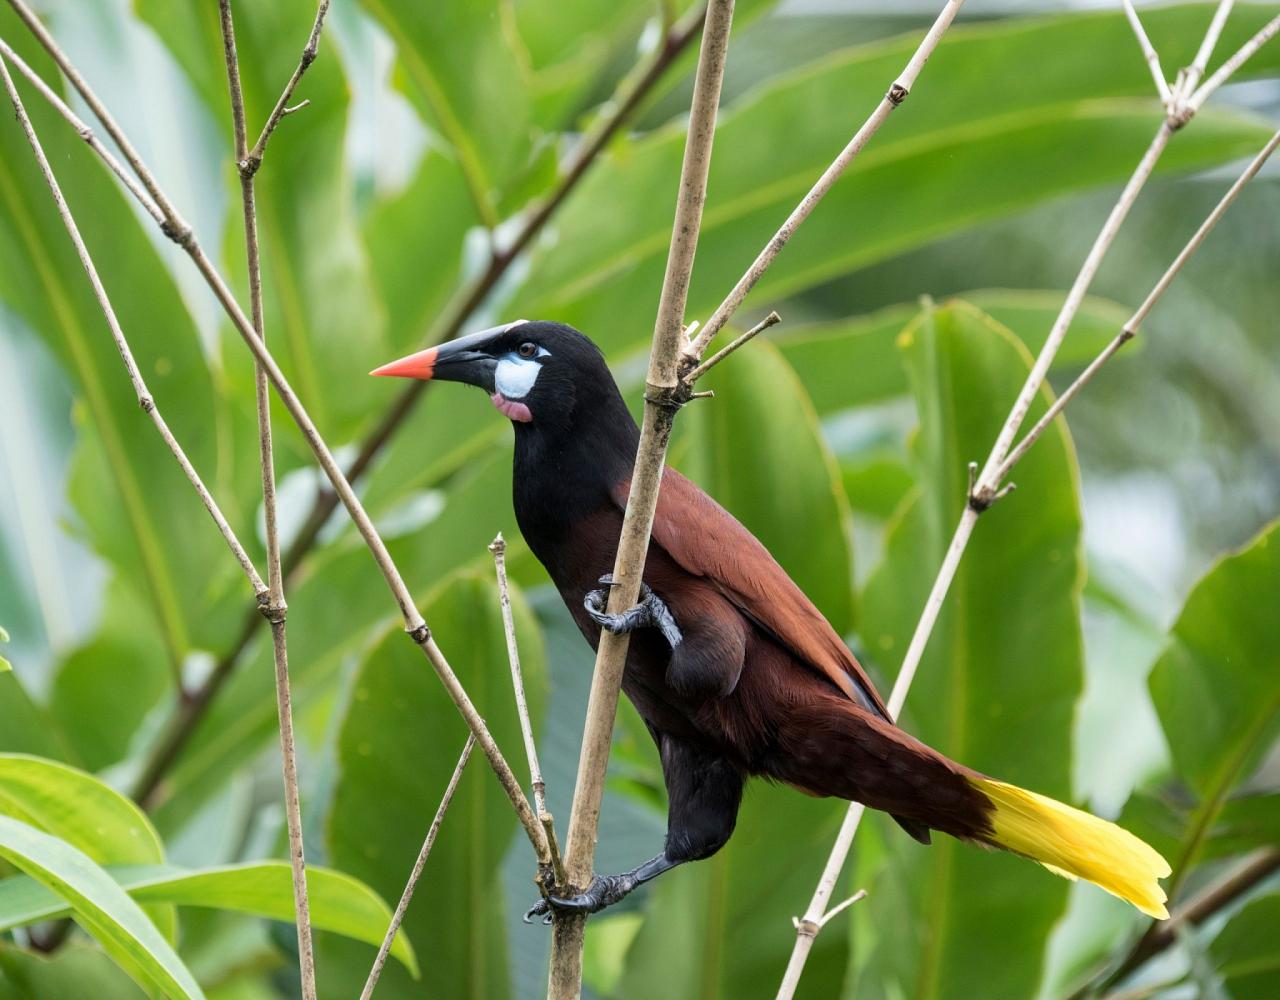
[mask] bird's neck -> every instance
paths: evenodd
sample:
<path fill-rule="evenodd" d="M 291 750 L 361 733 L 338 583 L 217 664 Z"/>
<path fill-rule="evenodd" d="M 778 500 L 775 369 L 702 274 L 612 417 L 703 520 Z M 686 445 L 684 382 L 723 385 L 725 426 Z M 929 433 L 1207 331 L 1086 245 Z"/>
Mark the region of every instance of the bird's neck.
<path fill-rule="evenodd" d="M 537 557 L 555 577 L 557 565 L 579 526 L 611 507 L 614 488 L 630 477 L 639 439 L 639 429 L 617 390 L 608 397 L 575 407 L 572 419 L 560 426 L 539 425 L 537 421 L 516 425 L 513 484 L 514 508 L 521 532 Z"/>

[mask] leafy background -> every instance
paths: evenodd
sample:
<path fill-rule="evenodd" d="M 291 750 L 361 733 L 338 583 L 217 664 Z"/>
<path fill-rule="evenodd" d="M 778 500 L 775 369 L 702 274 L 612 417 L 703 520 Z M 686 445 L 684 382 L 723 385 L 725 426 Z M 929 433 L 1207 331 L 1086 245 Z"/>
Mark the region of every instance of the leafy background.
<path fill-rule="evenodd" d="M 243 581 L 133 401 L 102 322 L 12 118 L 0 130 L 0 622 L 9 634 L 0 681 L 0 928 L 0 997 L 135 996 L 189 973 L 212 998 L 293 996 L 296 960 L 284 868 L 245 865 L 283 855 L 269 649 L 256 637 L 144 816 L 125 799 L 175 708 L 176 684 L 197 685 L 232 648 L 248 604 Z M 965 462 L 982 457 L 1097 227 L 1159 118 L 1146 70 L 1118 10 L 973 1 L 904 104 L 753 294 L 743 317 L 776 306 L 787 322 L 715 372 L 717 399 L 682 416 L 672 458 L 762 537 L 888 687 L 959 508 Z M 1019 491 L 983 517 L 905 713 L 907 727 L 968 764 L 1123 819 L 1173 860 L 1175 899 L 1186 898 L 1280 834 L 1278 559 L 1280 380 L 1280 185 L 1269 170 L 1250 187 L 1147 325 L 1017 471 Z M 332 445 L 349 455 L 391 399 L 364 371 L 415 347 L 461 283 L 485 267 L 488 240 L 556 184 L 558 164 L 657 34 L 658 3 L 395 4 L 337 3 L 302 93 L 313 104 L 281 126 L 258 182 L 268 329 L 276 354 Z M 337 870 L 314 880 L 323 995 L 353 996 L 409 866 L 465 733 L 434 681 L 407 652 L 376 572 L 341 516 L 334 516 L 290 591 L 290 638 L 309 859 Z M 501 529 L 511 539 L 517 610 L 553 812 L 566 817 L 591 660 L 540 569 L 519 544 L 510 505 L 510 433 L 476 394 L 430 391 L 361 489 L 439 636 L 504 746 L 519 748 L 485 544 Z M 877 818 L 861 832 L 846 886 L 871 893 L 818 939 L 801 994 L 945 997 L 979 982 L 990 997 L 1060 997 L 1105 978 L 1147 924 L 1124 904 L 1011 859 L 941 843 L 925 850 Z M 793 0 L 740 5 L 689 316 L 704 317 L 895 74 L 935 5 Z M 669 876 L 590 926 L 587 985 L 598 998 L 771 996 L 842 807 L 762 785 L 750 790 L 736 837 L 715 859 Z M 261 557 L 250 365 L 203 286 L 66 129 L 32 98 L 30 109 L 161 408 L 242 536 Z M 600 342 L 634 401 L 665 254 L 693 62 L 684 54 L 468 326 L 524 315 L 572 321 Z M 212 4 L 58 0 L 40 9 L 229 274 L 244 284 L 225 81 Z M 441 836 L 380 996 L 534 997 L 543 984 L 548 933 L 518 923 L 531 894 L 529 854 L 481 766 L 470 770 Z M 1172 146 L 1103 270 L 1050 379 L 1060 387 L 1115 330 L 1277 120 L 1279 50 L 1272 44 Z M 1172 996 L 1274 997 L 1280 989 L 1276 884 L 1267 882 L 1121 984 Z M 631 867 L 661 842 L 665 794 L 648 736 L 624 707 L 601 829 L 599 869 Z M 295 61 L 315 7 L 295 0 L 236 7 L 249 120 L 261 122 Z M 1213 7 L 1203 3 L 1143 10 L 1167 68 L 1189 62 Z M 276 420 L 284 525 L 296 532 L 318 482 L 284 412 Z M 30 952 L 31 922 L 66 912 L 55 875 L 79 885 L 78 931 L 50 957 Z M 1230 50 L 1275 11 L 1238 4 L 1219 51 Z M 0 33 L 53 78 L 7 9 Z"/>

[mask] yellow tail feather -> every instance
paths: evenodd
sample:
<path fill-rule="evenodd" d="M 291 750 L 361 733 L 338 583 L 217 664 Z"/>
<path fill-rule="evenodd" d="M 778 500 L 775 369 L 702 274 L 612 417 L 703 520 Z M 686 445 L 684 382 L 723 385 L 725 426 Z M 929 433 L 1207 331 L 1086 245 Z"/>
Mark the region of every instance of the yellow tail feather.
<path fill-rule="evenodd" d="M 1107 821 L 1044 796 L 995 780 L 973 776 L 969 781 L 993 803 L 991 843 L 1037 861 L 1047 869 L 1068 879 L 1082 878 L 1127 901 L 1151 917 L 1167 920 L 1166 895 L 1157 880 L 1170 875 L 1170 866 L 1160 854 L 1136 836 Z"/>

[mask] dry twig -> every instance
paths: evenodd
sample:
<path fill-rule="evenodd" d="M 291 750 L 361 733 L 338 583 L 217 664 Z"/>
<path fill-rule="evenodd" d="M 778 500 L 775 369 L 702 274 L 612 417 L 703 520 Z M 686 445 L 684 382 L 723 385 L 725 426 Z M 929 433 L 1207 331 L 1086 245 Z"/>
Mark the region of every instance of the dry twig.
<path fill-rule="evenodd" d="M 650 356 L 642 429 L 613 574 L 607 611 L 617 614 L 637 601 L 671 428 L 679 405 L 674 395 L 681 386 L 678 368 L 682 344 L 684 311 L 702 215 L 718 105 L 734 5 L 733 0 L 712 0 L 707 12 L 696 75 L 674 223 Z M 591 687 L 569 828 L 565 866 L 569 892 L 581 891 L 590 881 L 606 769 L 629 636 L 601 633 Z M 580 996 L 585 917 L 575 916 L 555 919 L 548 991 L 549 1000 L 569 1000 Z"/>
<path fill-rule="evenodd" d="M 475 743 L 475 734 L 469 734 L 422 845 L 361 994 L 360 1000 L 369 1000 L 373 993 L 405 915 L 446 813 L 449 808 L 458 785 Z"/>
<path fill-rule="evenodd" d="M 287 833 L 289 844 L 303 1000 L 314 1000 L 316 993 L 314 954 L 307 883 L 288 664 L 286 629 L 287 606 L 281 564 L 269 392 L 266 372 L 261 364 L 255 365 L 255 395 L 268 569 L 269 603 L 264 612 L 271 625 L 275 683 Z M 230 0 L 219 0 L 220 21 L 231 105 L 235 151 L 239 168 L 247 267 L 253 325 L 257 337 L 265 343 L 260 247 L 255 202 L 254 178 L 261 161 L 260 151 L 250 170 L 248 162 L 246 119 Z M 322 0 L 306 51 L 314 53 L 328 0 Z M 276 106 L 281 108 L 311 61 L 305 57 Z M 270 120 L 259 144 L 263 147 L 273 125 Z"/>

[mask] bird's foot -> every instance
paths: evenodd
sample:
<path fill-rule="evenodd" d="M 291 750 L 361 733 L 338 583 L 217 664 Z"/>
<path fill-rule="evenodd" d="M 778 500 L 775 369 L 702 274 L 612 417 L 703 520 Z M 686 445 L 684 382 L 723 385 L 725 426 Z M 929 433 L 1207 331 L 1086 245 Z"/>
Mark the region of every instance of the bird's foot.
<path fill-rule="evenodd" d="M 583 893 L 565 898 L 554 896 L 539 899 L 523 916 L 524 923 L 531 923 L 534 917 L 543 917 L 543 924 L 550 924 L 554 915 L 584 915 L 598 912 L 618 902 L 634 890 L 639 883 L 632 872 L 614 876 L 596 875 L 590 885 Z"/>
<path fill-rule="evenodd" d="M 604 629 L 615 634 L 623 634 L 641 627 L 653 627 L 658 629 L 673 649 L 682 642 L 682 633 L 669 609 L 647 584 L 641 583 L 640 604 L 618 614 L 607 613 L 608 591 L 604 588 L 590 591 L 584 599 L 583 606 L 592 619 Z M 607 573 L 598 582 L 607 586 L 613 586 L 613 576 Z"/>

